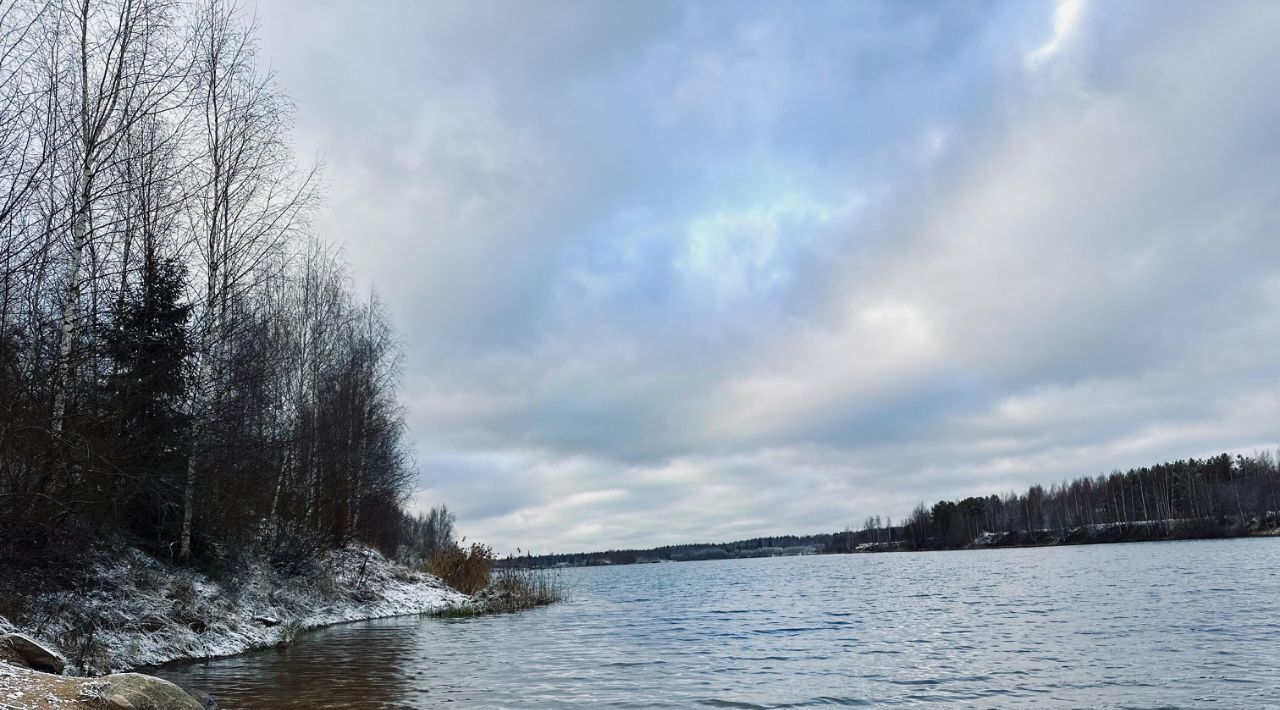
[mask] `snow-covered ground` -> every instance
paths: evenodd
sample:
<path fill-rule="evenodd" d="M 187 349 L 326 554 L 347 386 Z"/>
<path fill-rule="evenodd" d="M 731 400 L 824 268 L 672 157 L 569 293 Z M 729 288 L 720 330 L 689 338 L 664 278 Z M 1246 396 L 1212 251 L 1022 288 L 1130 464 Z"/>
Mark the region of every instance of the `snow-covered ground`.
<path fill-rule="evenodd" d="M 162 562 L 132 548 L 98 553 L 91 558 L 83 590 L 31 591 L 24 605 L 21 631 L 57 647 L 68 660 L 68 673 L 91 674 L 121 671 L 178 660 L 225 656 L 284 643 L 301 631 L 342 622 L 430 612 L 466 603 L 470 598 L 444 586 L 437 578 L 396 565 L 372 549 L 354 546 L 328 553 L 305 575 L 285 576 L 263 562 L 245 563 L 219 582 L 188 568 Z"/>
<path fill-rule="evenodd" d="M 28 708 L 57 708 L 82 705 L 75 699 L 78 694 L 78 688 L 68 679 L 25 669 L 5 663 L 0 663 L 0 710 L 18 710 Z M 69 687 L 75 689 L 68 692 Z"/>
<path fill-rule="evenodd" d="M 1172 519 L 1087 524 L 1068 528 L 1046 528 L 1029 531 L 1003 532 L 984 532 L 972 541 L 973 547 L 993 547 L 1026 544 L 1054 544 L 1078 542 L 1102 542 L 1147 539 L 1187 539 L 1205 535 L 1203 530 L 1206 525 L 1218 527 L 1225 531 L 1231 529 L 1230 518 L 1225 518 L 1226 522 L 1215 522 L 1194 518 L 1170 518 Z M 1280 513 L 1267 513 L 1261 516 L 1249 519 L 1235 526 L 1231 536 L 1280 536 Z"/>

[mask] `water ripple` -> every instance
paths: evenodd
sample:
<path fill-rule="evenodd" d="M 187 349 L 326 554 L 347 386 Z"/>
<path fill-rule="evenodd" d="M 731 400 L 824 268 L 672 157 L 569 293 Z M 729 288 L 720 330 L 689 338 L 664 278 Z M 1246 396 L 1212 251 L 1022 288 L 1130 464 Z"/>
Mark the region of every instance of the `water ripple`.
<path fill-rule="evenodd" d="M 402 618 L 332 627 L 307 637 L 294 648 L 159 670 L 159 674 L 182 685 L 209 691 L 226 708 L 421 708 L 448 702 L 458 707 L 765 708 L 955 704 L 988 707 L 1255 707 L 1273 705 L 1280 696 L 1280 649 L 1275 601 L 1280 598 L 1280 541 L 1257 539 L 966 552 L 783 558 L 571 570 L 562 573 L 576 595 L 570 603 L 516 615 L 451 620 Z"/>

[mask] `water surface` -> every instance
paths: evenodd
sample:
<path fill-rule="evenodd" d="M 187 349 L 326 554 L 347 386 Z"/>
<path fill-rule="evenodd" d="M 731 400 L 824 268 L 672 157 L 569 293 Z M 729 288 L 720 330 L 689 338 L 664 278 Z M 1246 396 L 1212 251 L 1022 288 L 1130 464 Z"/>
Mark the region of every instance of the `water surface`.
<path fill-rule="evenodd" d="M 292 648 L 164 669 L 157 673 L 186 687 L 208 691 L 226 708 L 420 708 L 448 702 L 460 707 L 718 707 L 729 708 L 961 704 L 983 707 L 1280 707 L 1280 542 L 1277 538 L 1045 548 L 758 559 L 566 570 L 559 574 L 574 596 L 569 603 L 523 613 L 461 620 L 402 618 L 333 627 L 307 636 Z"/>

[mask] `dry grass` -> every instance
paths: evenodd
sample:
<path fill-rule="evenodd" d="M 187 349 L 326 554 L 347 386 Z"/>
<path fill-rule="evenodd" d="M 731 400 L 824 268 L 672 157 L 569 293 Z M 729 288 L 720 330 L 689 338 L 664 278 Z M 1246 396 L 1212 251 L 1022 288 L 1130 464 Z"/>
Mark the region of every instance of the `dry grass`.
<path fill-rule="evenodd" d="M 481 594 L 481 601 L 487 612 L 494 613 L 512 612 L 551 604 L 565 600 L 567 596 L 562 580 L 554 573 L 542 570 L 507 568 L 498 570 L 488 588 Z"/>
<path fill-rule="evenodd" d="M 460 547 L 451 545 L 437 552 L 423 565 L 422 570 L 438 577 L 447 585 L 467 595 L 474 595 L 488 586 L 495 558 L 492 549 L 480 543 L 473 543 L 466 551 Z"/>
<path fill-rule="evenodd" d="M 481 592 L 475 595 L 473 601 L 464 605 L 449 607 L 436 612 L 436 616 L 451 618 L 462 618 L 490 614 L 515 612 L 564 601 L 569 597 L 559 575 L 545 570 L 501 568 L 494 573 L 491 581 Z"/>

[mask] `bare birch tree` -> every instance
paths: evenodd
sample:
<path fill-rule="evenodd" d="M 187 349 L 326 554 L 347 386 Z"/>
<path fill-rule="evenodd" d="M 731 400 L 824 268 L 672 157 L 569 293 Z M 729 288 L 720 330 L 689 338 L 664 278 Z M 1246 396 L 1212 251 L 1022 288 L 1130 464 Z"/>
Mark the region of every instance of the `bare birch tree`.
<path fill-rule="evenodd" d="M 190 405 L 196 421 L 184 490 L 180 556 L 189 557 L 203 423 L 216 412 L 219 392 L 227 381 L 225 346 L 234 335 L 235 324 L 228 317 L 237 299 L 247 298 L 261 281 L 283 268 L 287 242 L 303 224 L 316 199 L 318 169 L 297 170 L 286 137 L 289 102 L 257 64 L 257 48 L 253 28 L 244 25 L 237 7 L 221 0 L 208 0 L 199 19 L 196 46 L 196 80 L 202 107 L 204 151 L 198 164 L 199 181 L 192 222 L 198 265 L 203 277 L 203 288 L 196 296 L 196 365 Z"/>

